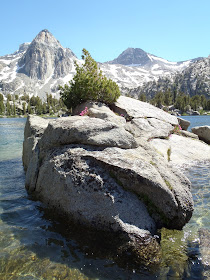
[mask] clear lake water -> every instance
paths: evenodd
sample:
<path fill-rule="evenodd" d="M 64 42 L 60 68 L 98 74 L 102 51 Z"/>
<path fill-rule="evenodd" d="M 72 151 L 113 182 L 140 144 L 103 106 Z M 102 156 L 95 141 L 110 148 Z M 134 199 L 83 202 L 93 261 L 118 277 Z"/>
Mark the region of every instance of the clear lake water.
<path fill-rule="evenodd" d="M 208 270 L 201 264 L 202 256 L 199 244 L 199 231 L 203 229 L 210 230 L 210 198 L 210 162 L 205 162 L 183 169 L 183 171 L 192 182 L 192 190 L 195 206 L 195 211 L 189 223 L 181 231 L 162 229 L 161 234 L 162 261 L 159 267 L 153 271 L 136 267 L 125 267 L 106 257 L 99 251 L 92 248 L 92 244 L 81 242 L 71 227 L 54 220 L 42 203 L 30 199 L 25 189 L 25 175 L 22 164 L 22 147 L 24 132 L 25 119 L 12 119 L 1 118 L 0 123 L 0 280 L 37 280 L 47 279 L 52 280 L 75 279 L 98 279 L 102 280 L 123 279 L 141 279 L 146 280 L 159 279 L 163 280 L 170 279 L 208 279 Z M 192 116 L 196 124 L 200 121 L 204 123 L 202 116 Z M 206 119 L 210 121 L 210 115 Z"/>

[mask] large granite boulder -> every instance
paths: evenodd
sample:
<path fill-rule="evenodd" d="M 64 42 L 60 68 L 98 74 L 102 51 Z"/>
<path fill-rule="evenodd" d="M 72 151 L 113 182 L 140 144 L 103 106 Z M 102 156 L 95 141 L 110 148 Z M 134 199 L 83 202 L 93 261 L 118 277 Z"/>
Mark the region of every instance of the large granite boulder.
<path fill-rule="evenodd" d="M 173 132 L 174 126 L 178 125 L 178 121 L 176 117 L 171 115 L 168 113 L 147 103 L 138 100 L 123 96 L 120 96 L 116 103 L 111 106 L 112 110 L 119 114 L 124 116 L 127 121 L 125 128 L 130 132 L 137 138 L 143 138 L 146 140 L 153 138 L 166 138 Z"/>
<path fill-rule="evenodd" d="M 115 121 L 118 117 L 106 105 L 103 109 L 105 113 L 100 115 L 100 105 L 95 104 L 88 111 L 92 112 L 92 116 L 75 116 L 48 121 L 31 116 L 27 119 L 24 143 L 24 164 L 26 171 L 26 187 L 28 191 L 47 205 L 54 211 L 64 214 L 72 221 L 93 229 L 116 234 L 123 244 L 121 251 L 132 252 L 140 262 L 157 262 L 159 258 L 159 244 L 153 236 L 159 228 L 164 227 L 180 229 L 189 221 L 193 211 L 193 203 L 189 180 L 166 160 L 154 147 L 152 141 L 146 141 L 150 138 L 158 137 L 165 138 L 178 123 L 176 118 L 148 104 L 142 106 L 142 102 L 121 96 L 120 101 L 124 111 L 124 121 L 120 122 Z M 133 112 L 130 107 L 134 101 Z M 128 108 L 123 104 L 128 102 Z M 142 251 L 143 247 L 150 248 Z M 32 137 L 34 141 L 30 142 Z"/>
<path fill-rule="evenodd" d="M 135 118 L 125 124 L 125 129 L 134 135 L 137 139 L 139 138 L 147 140 L 154 138 L 166 138 L 173 132 L 174 128 L 171 124 L 161 120 L 153 118 Z"/>
<path fill-rule="evenodd" d="M 191 129 L 194 134 L 198 135 L 199 139 L 202 140 L 208 144 L 210 144 L 210 126 L 206 126 L 208 125 L 205 126 L 195 127 Z"/>
<path fill-rule="evenodd" d="M 74 116 L 68 117 L 60 118 L 50 122 L 40 142 L 40 146 L 44 151 L 50 147 L 65 145 L 75 143 L 100 146 L 118 147 L 128 149 L 137 147 L 137 144 L 133 135 L 128 132 L 122 127 L 112 122 L 96 118 L 91 118 L 87 116 Z"/>

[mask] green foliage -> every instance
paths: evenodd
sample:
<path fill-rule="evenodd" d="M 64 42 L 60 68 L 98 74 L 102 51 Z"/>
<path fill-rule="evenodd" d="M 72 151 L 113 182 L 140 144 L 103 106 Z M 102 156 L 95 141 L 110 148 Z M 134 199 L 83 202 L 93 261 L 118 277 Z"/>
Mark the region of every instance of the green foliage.
<path fill-rule="evenodd" d="M 168 106 L 172 104 L 172 98 L 173 100 L 172 95 L 170 90 L 169 90 L 165 92 L 164 99 L 164 105 Z"/>
<path fill-rule="evenodd" d="M 195 95 L 191 97 L 188 95 L 183 94 L 185 93 L 179 93 L 177 96 L 175 104 L 175 108 L 176 108 L 182 111 L 182 112 L 186 112 L 187 111 L 191 108 L 194 110 L 198 110 L 201 106 L 203 109 L 204 110 L 210 110 L 210 100 L 207 100 L 205 96 L 203 95 Z"/>
<path fill-rule="evenodd" d="M 25 94 L 20 98 L 20 99 L 27 102 L 28 104 L 30 99 L 29 96 L 30 95 Z"/>
<path fill-rule="evenodd" d="M 27 114 L 26 113 L 26 103 L 24 101 L 22 105 L 23 105 L 23 115 Z"/>
<path fill-rule="evenodd" d="M 29 95 L 24 94 L 23 96 L 19 97 L 18 95 L 14 95 L 8 94 L 7 97 L 7 101 L 5 104 L 4 98 L 2 94 L 0 94 L 0 115 L 3 115 L 15 117 L 18 115 L 34 114 L 39 115 L 48 114 L 53 115 L 57 113 L 61 110 L 66 112 L 66 108 L 62 100 L 60 98 L 59 100 L 53 97 L 52 98 L 52 94 L 47 95 L 47 100 L 45 101 L 41 100 L 41 98 L 37 96 L 32 96 L 30 99 Z"/>
<path fill-rule="evenodd" d="M 3 96 L 4 95 L 0 94 L 0 102 L 4 100 Z"/>
<path fill-rule="evenodd" d="M 5 110 L 4 101 L 3 103 L 4 99 L 2 94 L 0 94 L 0 115 L 3 115 L 5 111 Z"/>
<path fill-rule="evenodd" d="M 7 94 L 7 101 L 12 101 L 12 97 L 11 94 Z"/>
<path fill-rule="evenodd" d="M 187 95 L 182 92 L 177 92 L 177 90 L 172 90 L 172 94 L 170 89 L 169 89 L 165 91 L 161 91 L 156 94 L 153 99 L 152 98 L 149 102 L 153 105 L 160 108 L 162 107 L 162 105 L 168 106 L 173 104 L 174 103 L 175 108 L 180 110 L 183 113 L 189 111 L 190 109 L 197 110 L 203 112 L 203 110 L 210 110 L 210 100 L 209 100 L 203 95 L 195 95 L 191 97 Z"/>
<path fill-rule="evenodd" d="M 167 155 L 168 161 L 170 161 L 171 153 L 171 148 L 168 148 L 167 151 Z"/>
<path fill-rule="evenodd" d="M 98 67 L 96 62 L 91 56 L 87 50 L 83 49 L 83 53 L 82 58 L 84 60 L 84 64 L 80 67 L 75 61 L 76 73 L 72 81 L 69 82 L 69 85 L 65 84 L 64 87 L 60 86 L 60 94 L 61 98 L 68 109 L 74 108 L 78 105 L 88 100 L 103 102 L 109 104 L 114 103 L 120 95 L 120 91 L 117 84 L 111 80 L 106 78 L 102 73 L 102 72 Z"/>
<path fill-rule="evenodd" d="M 146 95 L 143 93 L 141 93 L 139 97 L 139 100 L 145 102 L 147 101 Z"/>
<path fill-rule="evenodd" d="M 15 116 L 16 116 L 16 107 L 15 102 L 13 102 L 12 109 L 12 115 Z"/>
<path fill-rule="evenodd" d="M 6 114 L 7 116 L 11 116 L 12 114 L 12 108 L 9 102 L 9 100 L 7 100 L 6 107 Z"/>
<path fill-rule="evenodd" d="M 28 103 L 27 110 L 28 114 L 32 114 L 32 111 L 30 103 Z"/>
<path fill-rule="evenodd" d="M 157 92 L 157 94 L 153 97 L 155 98 L 151 99 L 150 103 L 154 105 L 159 108 L 163 107 L 161 106 L 163 105 L 168 106 L 172 104 L 173 97 L 171 93 L 170 89 L 167 90 L 163 92 L 164 91 Z"/>

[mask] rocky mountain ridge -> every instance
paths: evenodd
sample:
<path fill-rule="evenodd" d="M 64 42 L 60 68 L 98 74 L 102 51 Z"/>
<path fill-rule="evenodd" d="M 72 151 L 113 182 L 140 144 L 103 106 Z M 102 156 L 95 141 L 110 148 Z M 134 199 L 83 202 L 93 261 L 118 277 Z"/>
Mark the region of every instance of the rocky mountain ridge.
<path fill-rule="evenodd" d="M 58 97 L 58 85 L 63 85 L 73 78 L 75 71 L 74 61 L 80 64 L 82 63 L 69 48 L 63 48 L 59 42 L 48 30 L 44 29 L 39 33 L 31 43 L 21 44 L 19 50 L 12 54 L 0 57 L 0 91 L 5 97 L 8 93 L 21 95 L 26 94 L 38 96 L 43 98 L 50 93 Z M 127 48 L 118 58 L 106 63 L 98 63 L 100 68 L 106 76 L 116 82 L 120 86 L 121 91 L 136 88 L 143 85 L 148 82 L 157 82 L 160 77 L 167 77 L 171 80 L 175 73 L 180 72 L 192 65 L 193 60 L 182 62 L 170 62 L 166 60 L 147 53 L 140 49 Z"/>
<path fill-rule="evenodd" d="M 175 91 L 184 93 L 190 96 L 193 96 L 197 94 L 199 95 L 203 94 L 208 100 L 210 97 L 210 55 L 206 58 L 200 59 L 191 64 L 185 69 L 182 72 L 178 73 L 171 78 L 167 77 L 161 77 L 156 81 L 150 81 L 136 88 L 130 90 L 129 93 L 132 96 L 137 97 L 144 93 L 148 98 L 154 97 L 157 92 L 164 92 L 170 89 L 172 93 Z"/>

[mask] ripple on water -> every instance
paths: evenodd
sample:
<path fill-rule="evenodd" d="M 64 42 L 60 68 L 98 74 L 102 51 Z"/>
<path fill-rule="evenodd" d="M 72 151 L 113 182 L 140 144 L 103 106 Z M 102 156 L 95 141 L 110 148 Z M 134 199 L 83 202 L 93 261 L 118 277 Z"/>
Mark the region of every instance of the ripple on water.
<path fill-rule="evenodd" d="M 202 260 L 207 258 L 210 259 L 210 248 L 204 247 L 200 248 L 200 240 L 199 231 L 203 229 L 210 230 L 210 224 L 209 219 L 210 215 L 210 202 L 209 198 L 210 188 L 210 162 L 204 162 L 197 165 L 186 168 L 182 170 L 190 180 L 192 184 L 192 191 L 195 208 L 191 219 L 182 231 L 174 231 L 162 229 L 162 238 L 161 242 L 163 253 L 163 259 L 162 266 L 168 270 L 161 270 L 165 277 L 181 277 L 177 279 L 208 279 L 203 277 L 210 274 L 205 271 Z M 202 245 L 208 244 L 209 247 L 209 242 Z M 209 265 L 206 269 L 209 270 Z"/>

